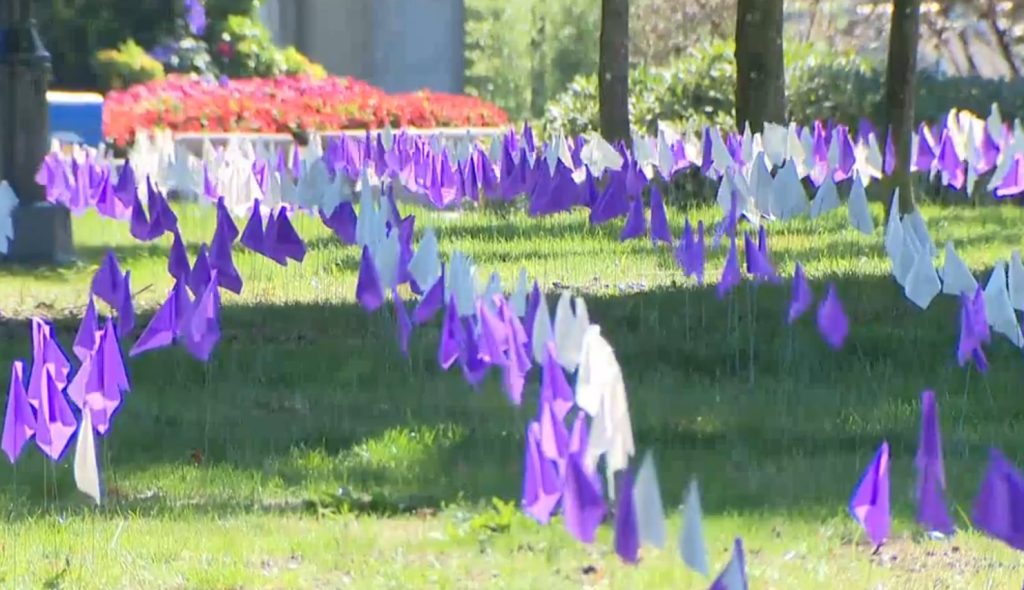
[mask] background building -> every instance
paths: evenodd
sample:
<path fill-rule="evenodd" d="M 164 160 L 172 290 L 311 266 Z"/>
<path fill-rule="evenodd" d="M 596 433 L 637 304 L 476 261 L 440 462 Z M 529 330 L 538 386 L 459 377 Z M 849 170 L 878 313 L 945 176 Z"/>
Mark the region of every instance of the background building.
<path fill-rule="evenodd" d="M 437 91 L 459 93 L 463 92 L 465 0 L 265 0 L 260 9 L 262 18 L 279 45 L 293 45 L 312 59 L 322 64 L 333 74 L 348 75 L 365 80 L 389 92 L 404 92 L 427 88 Z"/>

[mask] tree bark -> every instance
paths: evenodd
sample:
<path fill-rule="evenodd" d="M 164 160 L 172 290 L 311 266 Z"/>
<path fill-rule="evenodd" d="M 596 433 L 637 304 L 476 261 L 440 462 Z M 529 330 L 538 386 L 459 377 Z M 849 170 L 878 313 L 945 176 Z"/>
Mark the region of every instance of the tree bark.
<path fill-rule="evenodd" d="M 737 126 L 741 130 L 747 122 L 755 133 L 761 131 L 765 122 L 783 124 L 786 118 L 785 74 L 783 35 L 784 31 L 784 0 L 739 0 L 737 6 L 735 37 L 736 81 L 735 101 Z"/>
<path fill-rule="evenodd" d="M 601 22 L 598 77 L 600 130 L 603 137 L 610 142 L 621 140 L 631 146 L 629 111 L 629 0 L 602 0 L 601 9 Z"/>
<path fill-rule="evenodd" d="M 889 180 L 889 188 L 894 189 L 898 187 L 900 192 L 900 206 L 902 213 L 910 212 L 916 207 L 910 173 L 911 139 L 914 122 L 918 44 L 920 33 L 920 0 L 894 0 L 890 27 L 885 96 L 888 133 L 892 134 L 895 151 L 895 165 L 893 173 Z"/>

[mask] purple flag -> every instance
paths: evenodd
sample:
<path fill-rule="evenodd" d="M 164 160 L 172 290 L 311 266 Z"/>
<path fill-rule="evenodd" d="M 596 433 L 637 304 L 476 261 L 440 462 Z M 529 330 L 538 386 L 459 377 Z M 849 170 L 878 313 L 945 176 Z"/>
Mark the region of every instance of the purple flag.
<path fill-rule="evenodd" d="M 550 404 L 555 415 L 559 420 L 563 420 L 575 403 L 573 390 L 568 381 L 562 368 L 557 359 L 556 347 L 554 341 L 549 341 L 546 346 L 544 363 L 542 369 L 542 378 L 540 390 L 540 396 L 541 402 Z"/>
<path fill-rule="evenodd" d="M 155 314 L 130 351 L 129 356 L 133 357 L 148 351 L 172 345 L 179 334 L 179 325 L 189 314 L 192 303 L 189 298 L 188 291 L 179 279 L 169 293 L 167 298 Z"/>
<path fill-rule="evenodd" d="M 673 241 L 667 218 L 664 202 L 661 194 L 656 185 L 652 185 L 651 190 L 651 240 L 656 244 L 660 242 L 671 244 Z"/>
<path fill-rule="evenodd" d="M 167 270 L 170 276 L 176 280 L 187 279 L 191 272 L 191 268 L 187 251 L 185 247 L 179 231 L 176 228 L 173 232 L 173 242 L 169 253 Z"/>
<path fill-rule="evenodd" d="M 117 308 L 117 316 L 118 320 L 117 327 L 120 337 L 128 337 L 135 326 L 135 316 L 131 286 L 131 271 L 126 271 L 122 283 L 122 287 Z"/>
<path fill-rule="evenodd" d="M 733 554 L 729 562 L 724 569 L 712 584 L 709 590 L 748 590 L 748 584 L 745 566 L 745 555 L 742 540 L 738 537 L 734 543 Z"/>
<path fill-rule="evenodd" d="M 209 253 L 209 264 L 212 271 L 216 271 L 221 287 L 236 294 L 241 294 L 243 287 L 243 281 L 233 261 L 232 252 L 233 241 L 232 234 L 237 235 L 237 230 L 225 211 L 228 226 L 221 221 L 222 216 L 218 215 L 218 224 L 211 241 L 211 245 Z"/>
<path fill-rule="evenodd" d="M 915 464 L 918 474 L 918 484 L 917 499 L 918 505 L 917 520 L 929 531 L 935 531 L 946 535 L 953 534 L 954 528 L 944 499 L 945 479 L 938 411 L 934 392 L 929 390 L 922 393 L 921 427 Z"/>
<path fill-rule="evenodd" d="M 227 209 L 225 203 L 224 198 L 220 197 L 217 202 L 217 210 L 216 227 L 215 232 L 221 232 L 225 234 L 227 243 L 233 243 L 239 237 L 239 231 L 231 215 Z"/>
<path fill-rule="evenodd" d="M 638 194 L 633 199 L 630 207 L 629 214 L 620 235 L 620 241 L 624 241 L 641 237 L 646 233 L 647 225 L 645 211 L 642 196 Z"/>
<path fill-rule="evenodd" d="M 253 204 L 252 211 L 241 235 L 241 243 L 252 251 L 258 253 L 266 255 L 265 244 L 265 236 L 263 224 L 260 199 L 256 199 Z"/>
<path fill-rule="evenodd" d="M 718 297 L 721 299 L 740 283 L 741 277 L 735 236 L 730 239 L 730 246 L 717 290 Z"/>
<path fill-rule="evenodd" d="M 798 319 L 809 309 L 813 302 L 813 293 L 804 272 L 802 265 L 797 261 L 792 283 L 790 303 L 787 320 L 789 324 L 792 324 Z"/>
<path fill-rule="evenodd" d="M 988 362 L 982 346 L 990 335 L 984 304 L 983 289 L 979 286 L 973 299 L 965 294 L 961 294 L 960 331 L 957 353 L 958 363 L 962 367 L 972 360 L 981 373 L 987 372 Z"/>
<path fill-rule="evenodd" d="M 120 302 L 119 298 L 123 282 L 123 275 L 114 252 L 110 249 L 105 256 L 100 266 L 94 275 L 91 284 L 92 293 L 112 308 L 116 308 Z"/>
<path fill-rule="evenodd" d="M 639 550 L 640 544 L 638 522 L 633 490 L 634 486 L 634 477 L 631 468 L 627 467 L 623 472 L 617 496 L 617 503 L 615 517 L 615 534 L 614 543 L 616 552 L 625 563 L 634 564 L 639 561 Z"/>
<path fill-rule="evenodd" d="M 975 526 L 990 536 L 1001 541 L 1018 550 L 1024 551 L 1024 476 L 998 449 L 992 448 L 990 452 L 990 462 L 976 498 L 971 519 Z"/>
<path fill-rule="evenodd" d="M 849 506 L 851 515 L 861 524 L 870 540 L 875 547 L 882 545 L 889 536 L 891 526 L 889 472 L 889 445 L 884 440 L 873 459 L 864 472 L 851 498 Z"/>
<path fill-rule="evenodd" d="M 363 246 L 356 290 L 356 299 L 367 312 L 372 312 L 379 308 L 384 302 L 384 294 L 373 259 L 370 253 L 369 246 Z"/>
<path fill-rule="evenodd" d="M 23 370 L 24 366 L 23 361 L 17 360 L 12 362 L 9 390 L 2 436 L 2 449 L 8 457 L 11 463 L 15 463 L 28 440 L 34 435 L 36 427 L 36 417 L 26 395 Z"/>
<path fill-rule="evenodd" d="M 100 343 L 96 351 L 88 357 L 68 387 L 68 394 L 72 401 L 83 411 L 89 410 L 94 427 L 99 434 L 104 435 L 109 429 L 111 420 L 122 402 L 122 394 L 131 390 L 119 343 L 112 323 L 109 318 L 100 337 Z"/>
<path fill-rule="evenodd" d="M 92 295 L 90 294 L 87 306 L 74 341 L 72 347 L 73 352 L 80 361 L 84 362 L 97 346 L 99 326 L 94 301 Z"/>
<path fill-rule="evenodd" d="M 602 492 L 594 477 L 588 473 L 579 455 L 570 453 L 566 463 L 564 485 L 562 496 L 562 507 L 565 529 L 581 543 L 592 544 L 597 530 L 604 518 L 606 511 L 606 506 L 602 496 Z"/>
<path fill-rule="evenodd" d="M 829 284 L 826 297 L 820 303 L 817 313 L 817 323 L 818 329 L 823 338 L 833 349 L 838 350 L 842 348 L 849 333 L 849 322 L 839 298 L 834 284 Z"/>
<path fill-rule="evenodd" d="M 58 389 L 62 390 L 66 387 L 71 369 L 71 365 L 66 355 L 53 335 L 53 328 L 47 321 L 35 317 L 31 319 L 32 329 L 33 354 L 27 396 L 32 406 L 38 410 L 43 396 L 45 392 L 44 369 L 49 369 L 52 373 L 52 378 Z"/>
<path fill-rule="evenodd" d="M 267 250 L 272 252 L 269 256 L 279 262 L 281 256 L 288 258 L 300 263 L 304 260 L 306 253 L 306 248 L 301 238 L 295 230 L 284 207 L 282 207 L 274 218 L 273 233 L 271 233 L 271 225 L 269 221 L 265 233 L 268 243 Z"/>
<path fill-rule="evenodd" d="M 535 422 L 531 422 L 527 427 L 524 458 L 524 476 L 521 502 L 525 512 L 543 525 L 548 523 L 562 495 L 562 483 L 559 478 L 556 466 L 553 462 L 543 457 L 540 448 L 539 425 Z"/>
<path fill-rule="evenodd" d="M 323 210 L 320 210 L 320 217 L 325 226 L 332 230 L 341 242 L 348 245 L 354 245 L 357 243 L 356 234 L 356 227 L 358 218 L 353 206 L 350 202 L 341 202 L 334 210 L 329 217 L 324 215 Z"/>
<path fill-rule="evenodd" d="M 442 263 L 439 277 L 423 296 L 413 312 L 413 319 L 418 326 L 426 323 L 431 320 L 434 316 L 444 305 L 444 277 L 445 271 L 444 264 Z"/>
<path fill-rule="evenodd" d="M 207 245 L 201 244 L 187 282 L 188 286 L 192 293 L 196 298 L 200 297 L 205 291 L 210 281 L 212 271 L 207 252 Z"/>
<path fill-rule="evenodd" d="M 63 394 L 62 389 L 55 380 L 51 365 L 46 365 L 42 371 L 41 388 L 35 435 L 37 445 L 43 453 L 54 461 L 59 461 L 77 427 L 77 423 L 69 405 Z"/>
<path fill-rule="evenodd" d="M 453 297 L 448 299 L 442 324 L 438 350 L 438 364 L 443 370 L 448 370 L 460 356 L 461 325 Z"/>
<path fill-rule="evenodd" d="M 182 320 L 182 338 L 184 347 L 194 357 L 204 363 L 208 361 L 221 336 L 219 323 L 220 301 L 218 282 L 218 273 L 214 270 L 207 285 L 188 312 L 187 317 Z"/>

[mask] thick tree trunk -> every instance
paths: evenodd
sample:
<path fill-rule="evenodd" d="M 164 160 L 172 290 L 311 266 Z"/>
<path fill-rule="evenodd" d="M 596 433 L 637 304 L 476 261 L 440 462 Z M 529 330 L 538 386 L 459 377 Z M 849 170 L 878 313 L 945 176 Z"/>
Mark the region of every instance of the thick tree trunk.
<path fill-rule="evenodd" d="M 761 131 L 765 122 L 784 123 L 786 118 L 785 69 L 783 48 L 784 20 L 784 0 L 739 0 L 737 6 L 735 37 L 736 81 L 736 122 L 741 131 L 747 122 L 755 133 Z"/>
<path fill-rule="evenodd" d="M 598 75 L 600 128 L 602 136 L 609 142 L 621 140 L 631 145 L 628 98 L 629 86 L 629 0 L 602 0 L 601 9 L 601 22 Z"/>
<path fill-rule="evenodd" d="M 901 211 L 906 212 L 913 211 L 915 204 L 910 174 L 911 138 L 914 122 L 918 44 L 920 29 L 920 0 L 894 0 L 889 39 L 885 96 L 888 133 L 893 134 L 893 144 L 895 148 L 895 167 L 889 182 L 889 189 L 899 188 Z"/>

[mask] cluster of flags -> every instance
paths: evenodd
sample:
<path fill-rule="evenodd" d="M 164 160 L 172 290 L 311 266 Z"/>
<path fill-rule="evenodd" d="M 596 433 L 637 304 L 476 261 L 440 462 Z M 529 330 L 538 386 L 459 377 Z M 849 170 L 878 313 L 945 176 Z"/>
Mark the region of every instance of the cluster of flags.
<path fill-rule="evenodd" d="M 399 345 L 405 355 L 413 328 L 442 315 L 436 362 L 446 371 L 458 364 L 467 382 L 476 388 L 492 368 L 501 372 L 504 391 L 513 404 L 521 404 L 531 368 L 541 367 L 538 414 L 526 427 L 522 505 L 530 516 L 545 523 L 559 510 L 568 533 L 588 544 L 614 504 L 615 550 L 626 562 L 637 563 L 641 545 L 666 546 L 665 518 L 654 460 L 649 452 L 633 471 L 634 445 L 624 378 L 613 349 L 590 318 L 584 299 L 562 294 L 552 312 L 537 282 L 530 286 L 524 269 L 508 297 L 496 273 L 481 286 L 473 260 L 458 250 L 443 264 L 434 232 L 429 227 L 414 247 L 415 216 L 401 216 L 397 201 L 413 193 L 442 208 L 468 199 L 529 197 L 529 212 L 539 216 L 586 205 L 595 224 L 626 215 L 621 240 L 645 237 L 671 245 L 683 273 L 705 283 L 705 227 L 686 220 L 678 242 L 673 237 L 655 175 L 665 180 L 691 164 L 687 142 L 663 132 L 655 139 L 636 137 L 634 153 L 596 138 L 556 139 L 538 149 L 528 125 L 521 136 L 510 131 L 486 151 L 462 145 L 451 159 L 446 149 L 405 133 L 350 138 L 273 157 L 262 147 L 237 142 L 198 161 L 179 148 L 173 160 L 145 151 L 144 139 L 119 174 L 95 152 L 66 159 L 55 152 L 46 158 L 37 177 L 51 198 L 78 211 L 93 206 L 106 216 L 129 220 L 132 235 L 143 242 L 173 235 L 167 269 L 174 282 L 163 303 L 131 347 L 130 356 L 177 344 L 203 363 L 209 360 L 220 338 L 220 288 L 240 294 L 245 284 L 231 257 L 236 242 L 281 265 L 303 262 L 307 249 L 290 220 L 295 211 L 314 211 L 341 242 L 361 249 L 356 299 L 370 313 L 382 307 L 391 296 Z M 699 164 L 705 174 L 722 178 L 719 200 L 727 214 L 714 231 L 714 248 L 728 238 L 726 263 L 716 289 L 722 299 L 748 275 L 753 285 L 780 283 L 762 220 L 822 214 L 839 206 L 837 183 L 850 180 L 850 224 L 867 234 L 873 231 L 862 187 L 878 175 L 874 132 L 863 128 L 855 142 L 848 129 L 817 124 L 810 128 L 767 126 L 764 133 L 722 137 L 716 129 L 706 130 Z M 102 495 L 94 432 L 105 436 L 130 387 L 120 342 L 132 336 L 135 318 L 130 279 L 110 252 L 93 277 L 88 304 L 72 349 L 81 364 L 76 373 L 46 321 L 33 319 L 33 358 L 27 383 L 22 360 L 14 362 L 3 433 L 3 450 L 14 463 L 31 438 L 50 459 L 59 460 L 77 431 L 75 477 L 81 490 L 99 502 Z M 941 273 L 932 261 L 936 251 L 919 210 L 900 217 L 897 194 L 885 233 L 885 247 L 908 298 L 924 309 L 940 291 L 962 297 L 959 363 L 988 367 L 982 347 L 991 341 L 990 328 L 1024 345 L 1014 311 L 1024 309 L 1024 267 L 1016 251 L 982 290 L 949 242 Z M 974 170 L 1007 161 L 1005 146 L 1024 148 L 1016 134 L 960 113 L 946 122 L 934 151 L 927 126 L 916 134 L 915 167 L 955 179 L 951 154 L 967 154 Z M 951 533 L 934 395 L 922 397 L 922 438 L 917 460 L 919 521 L 931 531 Z M 976 526 L 1013 545 L 1012 510 L 1024 492 L 1019 472 L 995 450 L 974 514 Z M 888 444 L 883 443 L 854 492 L 849 509 L 877 546 L 890 536 Z M 217 224 L 212 237 L 191 261 L 164 190 L 205 195 L 201 202 L 216 203 Z M 685 564 L 708 577 L 697 482 L 688 489 L 679 547 Z M 851 328 L 834 284 L 830 284 L 817 306 L 816 323 L 824 342 L 839 350 Z M 795 323 L 814 306 L 815 295 L 799 262 L 793 277 L 786 321 Z M 711 588 L 734 590 L 747 587 L 743 546 L 737 538 L 732 558 Z M 410 310 L 399 294 L 404 284 L 420 299 Z M 101 329 L 94 297 L 112 310 Z M 802 182 L 808 177 L 818 189 L 809 203 Z M 0 184 L 0 211 L 7 199 L 8 186 Z M 642 195 L 649 184 L 650 222 Z M 757 229 L 740 234 L 741 218 Z M 241 232 L 233 217 L 249 215 Z M 1002 143 L 993 139 L 992 128 L 1004 130 Z M 597 472 L 603 458 L 605 481 Z M 1020 156 L 1015 151 L 1007 175 Z"/>
<path fill-rule="evenodd" d="M 914 462 L 917 474 L 914 498 L 917 505 L 916 520 L 925 531 L 936 536 L 954 535 L 956 528 L 946 504 L 947 481 L 944 466 L 937 402 L 933 391 L 924 391 L 921 395 L 921 422 L 918 447 Z M 970 519 L 974 526 L 989 536 L 1020 550 L 1024 550 L 1024 531 L 1020 528 L 1019 515 L 1024 502 L 1024 476 L 997 448 L 990 451 L 989 464 L 978 490 Z M 883 441 L 855 487 L 849 505 L 850 513 L 862 526 L 868 539 L 877 548 L 891 537 L 890 486 L 890 449 L 888 443 Z"/>

